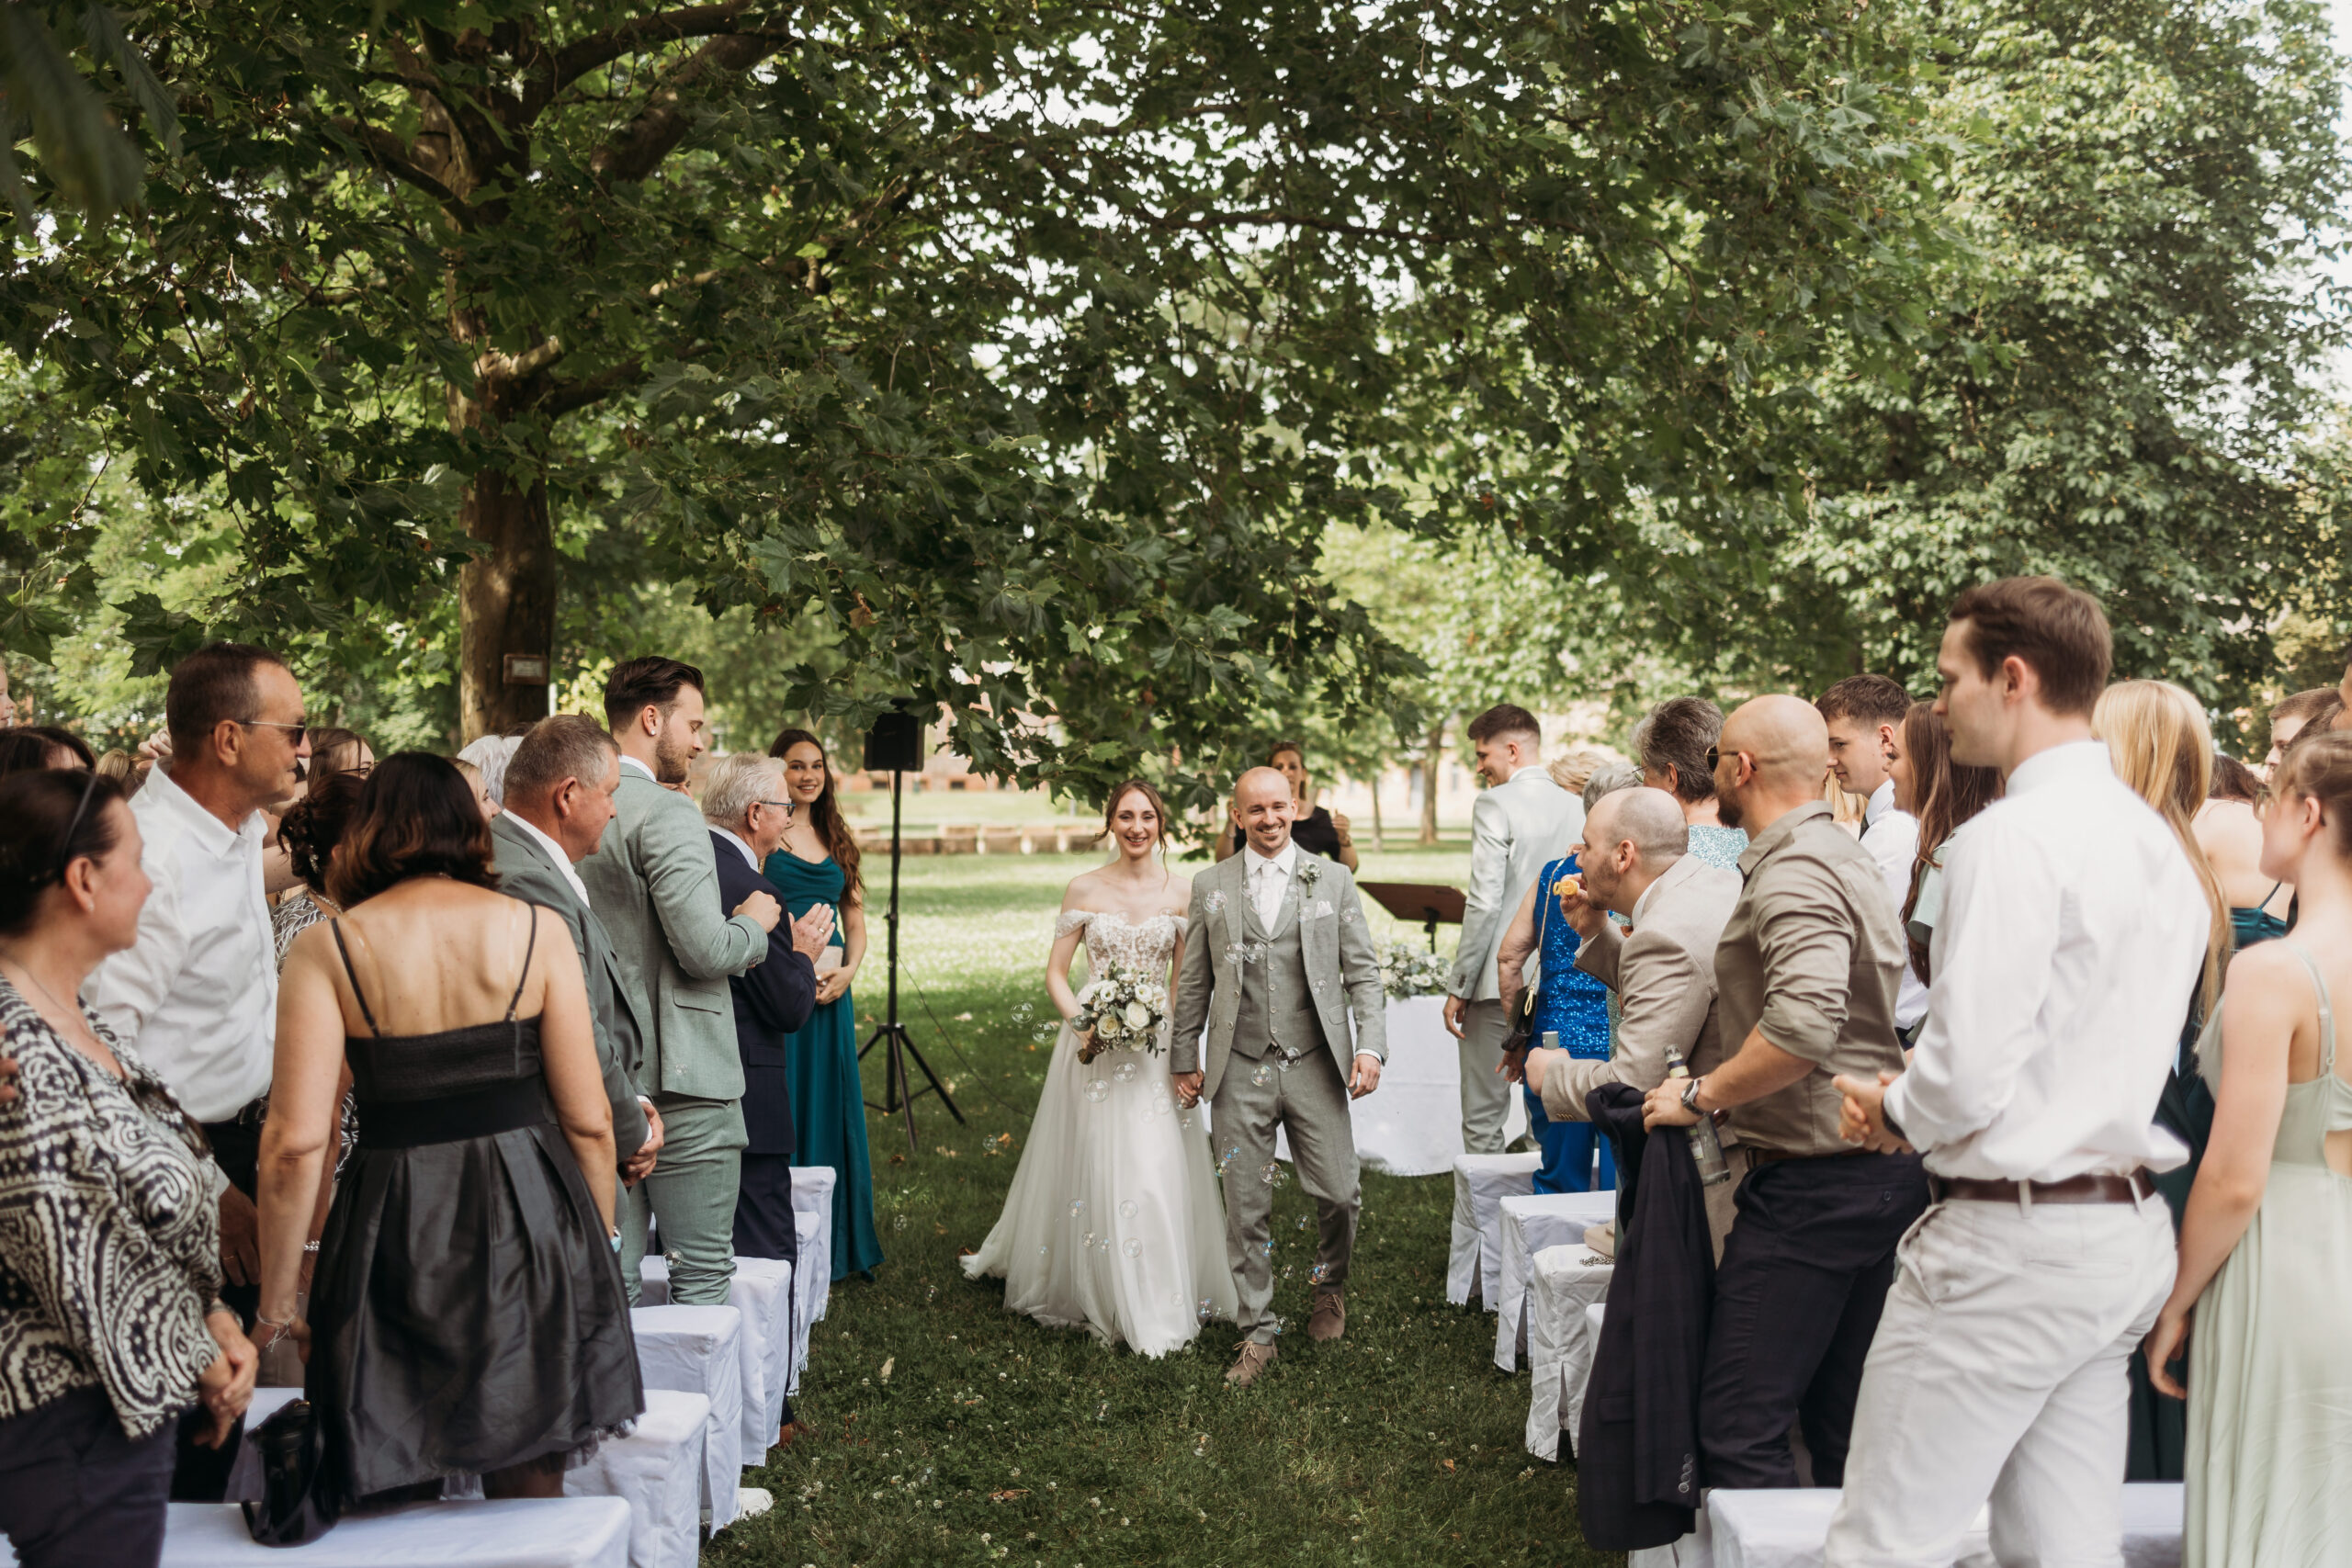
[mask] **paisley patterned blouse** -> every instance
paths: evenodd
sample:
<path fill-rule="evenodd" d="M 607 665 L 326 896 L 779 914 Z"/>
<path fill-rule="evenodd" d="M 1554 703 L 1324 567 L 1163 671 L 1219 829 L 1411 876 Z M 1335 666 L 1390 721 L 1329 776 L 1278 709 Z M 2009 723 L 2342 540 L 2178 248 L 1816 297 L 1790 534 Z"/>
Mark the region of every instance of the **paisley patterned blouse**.
<path fill-rule="evenodd" d="M 0 976 L 0 1050 L 17 1060 L 18 1099 L 0 1108 L 0 1418 L 19 1415 L 85 1386 L 103 1389 L 128 1436 L 141 1437 L 195 1403 L 197 1381 L 220 1350 L 204 1319 L 221 1285 L 217 1206 L 225 1179 L 163 1081 L 85 1009 L 85 1020 L 122 1065 L 128 1080 L 118 1080 L 60 1034 Z"/>

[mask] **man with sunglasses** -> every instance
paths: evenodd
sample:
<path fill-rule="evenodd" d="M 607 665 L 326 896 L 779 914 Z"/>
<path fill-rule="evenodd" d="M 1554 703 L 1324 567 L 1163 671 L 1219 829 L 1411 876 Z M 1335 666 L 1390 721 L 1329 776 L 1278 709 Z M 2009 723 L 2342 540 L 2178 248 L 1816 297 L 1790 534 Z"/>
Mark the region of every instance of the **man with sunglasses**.
<path fill-rule="evenodd" d="M 115 1032 L 158 1072 L 188 1114 L 203 1124 L 216 1159 L 234 1189 L 222 1202 L 223 1298 L 251 1325 L 258 1298 L 253 1206 L 263 1100 L 271 1083 L 277 974 L 263 874 L 267 807 L 290 796 L 311 753 L 302 690 L 278 656 L 252 645 L 219 641 L 197 651 L 173 669 L 164 703 L 171 752 L 130 804 L 143 840 L 142 865 L 154 887 L 141 913 L 136 943 L 104 961 L 85 987 L 84 997 Z"/>

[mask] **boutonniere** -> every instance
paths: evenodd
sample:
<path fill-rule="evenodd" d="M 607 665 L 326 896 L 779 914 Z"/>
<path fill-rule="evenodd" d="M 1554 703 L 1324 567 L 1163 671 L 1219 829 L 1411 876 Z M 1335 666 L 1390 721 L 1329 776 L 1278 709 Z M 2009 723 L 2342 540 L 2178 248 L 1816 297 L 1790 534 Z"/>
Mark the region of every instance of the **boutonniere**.
<path fill-rule="evenodd" d="M 1298 881 L 1303 892 L 1312 892 L 1320 877 L 1319 865 L 1315 860 L 1302 857 L 1304 862 L 1298 869 Z"/>

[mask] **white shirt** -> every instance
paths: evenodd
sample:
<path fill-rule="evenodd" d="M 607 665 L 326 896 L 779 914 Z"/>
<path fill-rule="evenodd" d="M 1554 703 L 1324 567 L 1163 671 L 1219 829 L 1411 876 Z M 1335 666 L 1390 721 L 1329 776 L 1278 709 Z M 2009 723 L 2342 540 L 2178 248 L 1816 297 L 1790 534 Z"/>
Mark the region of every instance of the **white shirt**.
<path fill-rule="evenodd" d="M 2080 740 L 2031 756 L 2011 774 L 2006 794 L 1946 845 L 1943 908 L 1931 942 L 1932 1003 L 1910 1067 L 1887 1091 L 1885 1112 L 1942 1177 L 2057 1181 L 2081 1174 L 2173 1168 L 2185 1161 L 2186 1149 L 2153 1121 L 2203 962 L 2210 918 L 2201 888 L 2177 840 L 2159 816 L 2116 777 L 2103 743 Z"/>
<path fill-rule="evenodd" d="M 1262 926 L 1271 932 L 1286 890 L 1299 852 L 1295 841 L 1286 841 L 1282 851 L 1271 859 L 1262 855 L 1252 845 L 1245 851 L 1250 896 Z"/>
<path fill-rule="evenodd" d="M 560 843 L 519 813 L 509 810 L 506 815 L 545 851 L 583 907 L 594 908 L 584 883 L 577 874 L 571 859 Z"/>
<path fill-rule="evenodd" d="M 741 853 L 747 863 L 756 873 L 762 872 L 761 862 L 745 840 L 729 829 L 707 821 L 706 824 L 713 833 L 728 840 Z"/>
<path fill-rule="evenodd" d="M 135 944 L 105 959 L 85 986 L 83 997 L 123 1042 L 132 1046 L 162 1077 L 186 1111 L 200 1122 L 224 1122 L 270 1088 L 278 976 L 262 866 L 268 824 L 257 810 L 233 830 L 192 799 L 158 766 L 130 806 L 143 840 L 142 866 L 154 886 L 140 915 Z"/>
<path fill-rule="evenodd" d="M 1894 783 L 1888 778 L 1869 797 L 1860 842 L 1880 866 L 1888 886 L 1898 919 L 1908 892 L 1918 845 L 1919 825 L 1916 817 L 1894 807 Z M 1899 1029 L 1907 1030 L 1925 1015 L 1928 1003 L 1928 990 L 1906 957 L 1894 1017 Z"/>
<path fill-rule="evenodd" d="M 634 769 L 648 779 L 659 784 L 659 780 L 653 770 L 639 760 L 623 751 L 618 758 L 621 766 Z"/>

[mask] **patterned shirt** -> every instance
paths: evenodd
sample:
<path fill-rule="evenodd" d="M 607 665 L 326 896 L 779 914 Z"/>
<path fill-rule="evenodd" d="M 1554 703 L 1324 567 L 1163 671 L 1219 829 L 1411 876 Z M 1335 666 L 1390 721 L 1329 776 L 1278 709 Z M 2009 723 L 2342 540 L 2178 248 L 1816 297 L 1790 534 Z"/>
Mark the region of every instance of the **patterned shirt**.
<path fill-rule="evenodd" d="M 204 1319 L 221 1284 L 217 1205 L 225 1180 L 163 1080 L 86 1008 L 84 1017 L 128 1075 L 120 1081 L 62 1037 L 5 978 L 0 976 L 0 1048 L 18 1063 L 18 1099 L 0 1108 L 0 1418 L 20 1415 L 82 1387 L 104 1391 L 128 1436 L 141 1437 L 195 1404 L 197 1381 L 220 1352 Z"/>

